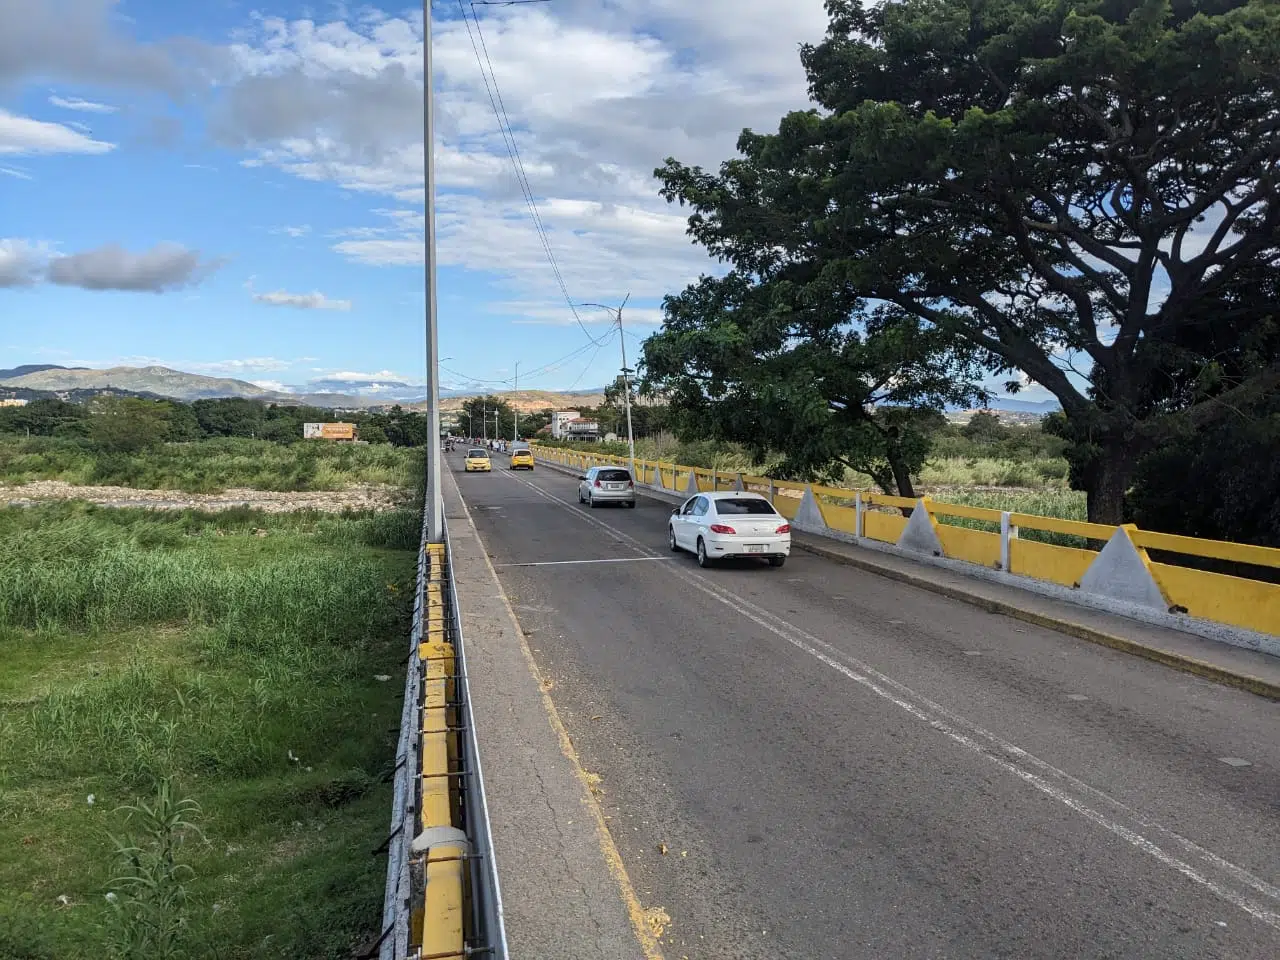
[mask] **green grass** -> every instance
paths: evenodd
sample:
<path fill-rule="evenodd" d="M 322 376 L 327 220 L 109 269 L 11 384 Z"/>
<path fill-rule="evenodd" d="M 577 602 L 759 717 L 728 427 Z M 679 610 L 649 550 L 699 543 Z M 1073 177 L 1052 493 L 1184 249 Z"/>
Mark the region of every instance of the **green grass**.
<path fill-rule="evenodd" d="M 99 484 L 145 489 L 169 489 L 195 493 L 215 493 L 232 486 L 277 491 L 311 491 L 340 490 L 358 484 L 410 485 L 422 451 L 383 444 L 362 445 L 312 442 L 285 445 L 270 441 L 230 438 L 164 445 L 154 450 L 129 455 L 98 452 L 89 441 L 75 439 L 0 437 L 0 483 L 20 483 L 36 480 L 62 480 L 76 485 Z"/>
<path fill-rule="evenodd" d="M 930 493 L 931 498 L 940 502 L 1063 519 L 1083 521 L 1087 520 L 1086 498 L 1084 493 L 1060 487 L 1040 490 L 993 490 L 950 488 L 940 489 Z M 1087 544 L 1087 538 L 1023 528 L 1019 530 L 1019 538 L 1058 545 L 1085 548 Z M 1000 525 L 938 514 L 938 522 L 991 532 L 999 532 Z"/>
<path fill-rule="evenodd" d="M 417 518 L 411 511 L 373 515 L 263 514 L 252 511 L 157 513 L 67 504 L 0 510 L 0 851 L 0 958 L 112 957 L 114 911 L 106 898 L 119 868 L 113 839 L 132 830 L 120 807 L 153 801 L 165 778 L 200 807 L 179 854 L 190 869 L 178 956 L 227 960 L 280 957 L 339 958 L 377 931 L 385 862 L 369 854 L 386 833 L 390 793 L 380 779 L 392 761 L 412 586 Z"/>
<path fill-rule="evenodd" d="M 1068 466 L 1063 458 L 1043 457 L 1016 460 L 982 457 L 936 457 L 927 461 L 917 480 L 921 487 L 1002 487 L 1044 489 L 1066 489 Z"/>

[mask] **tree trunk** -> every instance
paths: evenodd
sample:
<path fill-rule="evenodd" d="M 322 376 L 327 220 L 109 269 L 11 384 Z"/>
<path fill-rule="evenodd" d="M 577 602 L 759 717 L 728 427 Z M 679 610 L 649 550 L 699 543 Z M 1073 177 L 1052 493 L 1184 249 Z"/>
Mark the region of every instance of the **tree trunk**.
<path fill-rule="evenodd" d="M 910 473 L 903 460 L 895 448 L 891 447 L 889 451 L 888 458 L 893 474 L 898 496 L 915 499 L 916 497 Z"/>
<path fill-rule="evenodd" d="M 1132 480 L 1136 464 L 1136 458 L 1132 442 L 1113 441 L 1103 444 L 1097 459 L 1090 469 L 1086 490 L 1088 520 L 1093 523 L 1118 525 L 1125 522 L 1124 499 Z"/>

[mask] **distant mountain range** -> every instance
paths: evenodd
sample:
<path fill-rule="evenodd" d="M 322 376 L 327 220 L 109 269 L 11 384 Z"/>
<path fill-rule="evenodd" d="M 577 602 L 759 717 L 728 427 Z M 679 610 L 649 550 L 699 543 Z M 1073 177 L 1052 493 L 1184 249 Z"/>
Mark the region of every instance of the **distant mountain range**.
<path fill-rule="evenodd" d="M 49 370 L 81 370 L 87 368 L 71 368 L 50 364 L 27 364 L 9 369 L 0 369 L 0 381 Z"/>
<path fill-rule="evenodd" d="M 65 393 L 99 390 L 124 391 L 188 401 L 203 399 L 236 397 L 288 405 L 306 405 L 344 409 L 363 409 L 401 404 L 410 409 L 425 409 L 425 387 L 399 381 L 374 381 L 330 379 L 315 380 L 296 391 L 273 390 L 239 379 L 188 373 L 161 366 L 117 367 L 106 369 L 72 368 L 46 364 L 28 364 L 0 371 L 0 389 Z M 464 399 L 490 392 L 501 396 L 522 412 L 576 404 L 594 406 L 603 401 L 603 388 L 562 393 L 550 391 L 510 391 L 456 390 L 442 391 L 442 409 L 459 409 Z"/>

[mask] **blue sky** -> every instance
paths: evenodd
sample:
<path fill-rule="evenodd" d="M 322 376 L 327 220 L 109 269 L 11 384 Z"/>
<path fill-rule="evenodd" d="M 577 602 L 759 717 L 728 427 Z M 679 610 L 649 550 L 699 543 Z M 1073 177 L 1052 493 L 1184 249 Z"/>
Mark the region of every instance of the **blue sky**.
<path fill-rule="evenodd" d="M 405 6 L 148 0 L 25 0 L 0 5 L 0 367 L 31 362 L 97 366 L 149 363 L 298 387 L 317 378 L 422 380 L 422 16 Z M 658 198 L 651 172 L 668 155 L 711 166 L 730 155 L 741 127 L 773 128 L 783 111 L 806 105 L 797 45 L 819 39 L 825 26 L 821 0 L 556 0 L 543 4 L 474 7 L 529 182 L 570 300 L 615 303 L 630 292 L 628 355 L 659 321 L 659 300 L 714 266 L 684 237 L 684 218 Z M 445 387 L 510 379 L 520 363 L 523 386 L 551 389 L 600 386 L 617 374 L 618 346 L 602 310 L 584 309 L 576 323 L 535 232 L 496 121 L 459 2 L 435 8 L 440 335 Z"/>

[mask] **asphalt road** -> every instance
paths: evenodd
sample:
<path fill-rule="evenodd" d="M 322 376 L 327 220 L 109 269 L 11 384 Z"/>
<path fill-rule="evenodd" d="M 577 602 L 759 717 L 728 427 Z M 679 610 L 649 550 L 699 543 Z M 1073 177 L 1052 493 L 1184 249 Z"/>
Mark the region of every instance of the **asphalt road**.
<path fill-rule="evenodd" d="M 667 505 L 642 498 L 638 509 L 578 507 L 575 479 L 549 470 L 512 474 L 497 455 L 493 474 L 458 475 L 460 488 L 585 766 L 596 775 L 611 829 L 641 900 L 671 916 L 662 946 L 668 958 L 1210 958 L 1280 958 L 1280 705 L 797 551 L 782 570 L 747 562 L 705 571 L 666 548 Z"/>

